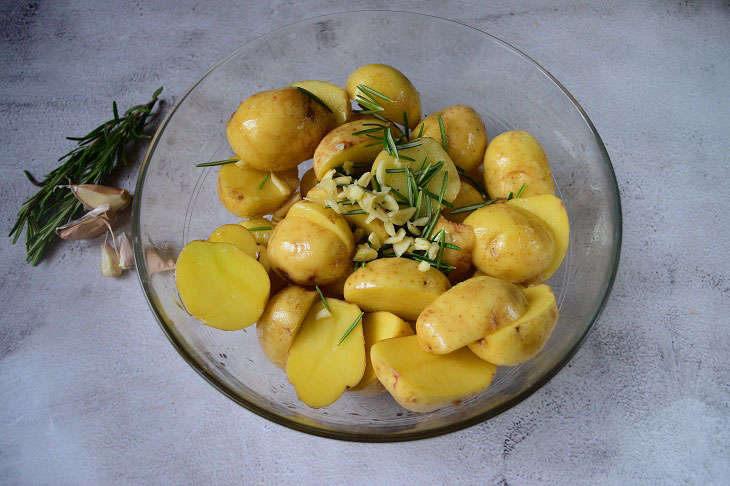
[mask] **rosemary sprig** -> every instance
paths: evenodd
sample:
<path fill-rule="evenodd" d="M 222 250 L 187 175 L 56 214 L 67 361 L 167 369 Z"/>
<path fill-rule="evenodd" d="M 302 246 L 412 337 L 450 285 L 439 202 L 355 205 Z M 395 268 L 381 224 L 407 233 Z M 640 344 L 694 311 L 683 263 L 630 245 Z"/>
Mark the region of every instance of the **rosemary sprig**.
<path fill-rule="evenodd" d="M 362 84 L 358 84 L 357 87 L 360 91 L 371 95 L 371 99 L 375 100 L 372 96 L 377 97 L 389 102 L 394 102 L 394 100 L 379 92 L 374 89 Z"/>
<path fill-rule="evenodd" d="M 337 345 L 337 346 L 341 345 L 344 341 L 351 333 L 360 321 L 364 315 L 364 311 L 358 315 L 358 316 L 352 324 L 343 335 L 340 339 Z"/>
<path fill-rule="evenodd" d="M 315 286 L 315 289 L 319 296 L 324 308 L 329 312 L 331 313 L 331 311 L 325 297 L 322 292 L 319 286 Z"/>
<path fill-rule="evenodd" d="M 270 177 L 270 173 L 267 173 L 259 184 L 258 186 L 258 190 L 262 190 L 265 185 L 269 179 Z"/>
<path fill-rule="evenodd" d="M 22 233 L 26 232 L 26 261 L 32 265 L 37 265 L 56 238 L 55 229 L 72 219 L 80 212 L 82 205 L 74 196 L 72 192 L 67 190 L 57 190 L 60 185 L 67 184 L 69 180 L 76 184 L 100 184 L 106 182 L 115 171 L 128 163 L 126 152 L 128 144 L 152 137 L 144 132 L 148 118 L 162 91 L 161 86 L 153 95 L 149 102 L 131 107 L 120 116 L 115 102 L 112 103 L 113 117 L 82 137 L 66 137 L 70 140 L 77 142 L 77 147 L 57 160 L 62 164 L 49 173 L 40 184 L 40 190 L 26 201 L 18 213 L 18 218 L 8 235 L 16 243 Z"/>
<path fill-rule="evenodd" d="M 219 166 L 226 165 L 238 162 L 240 160 L 236 157 L 232 158 L 208 162 L 196 164 L 196 167 L 200 168 L 204 167 Z"/>
<path fill-rule="evenodd" d="M 447 141 L 444 124 L 442 119 L 441 114 L 437 115 L 437 116 L 440 132 L 442 142 L 442 146 L 444 151 L 447 151 Z"/>
<path fill-rule="evenodd" d="M 249 231 L 265 231 L 270 230 L 273 228 L 269 226 L 259 226 L 261 227 L 248 228 Z"/>
<path fill-rule="evenodd" d="M 317 96 L 311 92 L 301 87 L 296 86 L 296 88 L 323 106 L 328 112 L 333 113 L 332 109 L 322 100 Z"/>

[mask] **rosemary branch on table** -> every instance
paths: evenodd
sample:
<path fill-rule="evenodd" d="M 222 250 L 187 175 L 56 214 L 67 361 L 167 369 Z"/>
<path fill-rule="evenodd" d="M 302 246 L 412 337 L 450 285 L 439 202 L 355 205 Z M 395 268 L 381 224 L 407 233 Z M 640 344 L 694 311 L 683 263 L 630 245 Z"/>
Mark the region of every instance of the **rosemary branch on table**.
<path fill-rule="evenodd" d="M 163 88 L 159 87 L 154 93 L 150 101 L 144 104 L 131 107 L 120 117 L 116 102 L 112 103 L 113 118 L 107 121 L 82 137 L 66 137 L 78 146 L 57 160 L 62 164 L 52 171 L 41 181 L 37 182 L 28 171 L 24 171 L 31 182 L 40 187 L 37 193 L 25 202 L 18 213 L 16 222 L 9 233 L 15 244 L 24 231 L 26 236 L 26 261 L 32 265 L 37 265 L 41 260 L 50 246 L 56 239 L 55 229 L 72 219 L 82 210 L 82 205 L 69 190 L 63 190 L 60 186 L 67 184 L 71 181 L 75 184 L 103 184 L 120 167 L 128 164 L 126 152 L 128 144 L 152 137 L 143 130 Z"/>

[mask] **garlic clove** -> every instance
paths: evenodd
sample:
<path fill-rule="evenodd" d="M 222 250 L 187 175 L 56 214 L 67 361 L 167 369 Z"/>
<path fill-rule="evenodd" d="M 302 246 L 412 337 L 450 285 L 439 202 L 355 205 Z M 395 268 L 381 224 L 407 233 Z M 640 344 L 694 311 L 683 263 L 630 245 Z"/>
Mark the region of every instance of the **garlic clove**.
<path fill-rule="evenodd" d="M 74 195 L 83 205 L 85 209 L 90 210 L 95 209 L 104 204 L 108 204 L 110 211 L 118 211 L 123 209 L 131 202 L 131 196 L 128 191 L 121 189 L 106 186 L 91 184 L 83 184 L 81 185 L 70 185 L 68 186 Z"/>
<path fill-rule="evenodd" d="M 111 247 L 107 241 L 104 241 L 102 248 L 101 263 L 102 275 L 108 277 L 119 277 L 122 273 L 123 269 L 119 264 L 119 258 L 115 250 Z"/>
<path fill-rule="evenodd" d="M 111 230 L 109 211 L 110 207 L 106 202 L 85 214 L 81 217 L 57 228 L 56 233 L 59 238 L 66 240 L 92 239 L 97 237 L 104 233 L 107 229 Z"/>
<path fill-rule="evenodd" d="M 154 248 L 148 248 L 145 253 L 145 257 L 149 273 L 152 274 L 165 271 L 174 270 L 176 266 L 175 261 L 171 259 L 165 260 L 164 261 Z"/>
<path fill-rule="evenodd" d="M 133 255 L 132 246 L 126 234 L 127 233 L 122 233 L 117 240 L 117 245 L 119 252 L 119 266 L 123 269 L 128 269 L 134 267 L 134 259 Z"/>

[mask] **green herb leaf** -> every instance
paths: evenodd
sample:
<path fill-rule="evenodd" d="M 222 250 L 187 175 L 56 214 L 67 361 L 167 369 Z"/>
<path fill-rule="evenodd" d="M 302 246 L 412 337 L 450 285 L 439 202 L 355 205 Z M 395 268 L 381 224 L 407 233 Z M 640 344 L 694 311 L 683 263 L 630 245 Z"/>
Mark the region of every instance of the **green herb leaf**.
<path fill-rule="evenodd" d="M 333 113 L 332 109 L 322 100 L 317 96 L 311 92 L 301 87 L 297 86 L 296 88 L 323 106 L 328 112 Z"/>
<path fill-rule="evenodd" d="M 358 84 L 357 87 L 360 91 L 365 92 L 373 96 L 375 96 L 380 98 L 386 101 L 393 102 L 395 101 L 380 92 L 379 92 L 367 86 L 362 84 Z"/>
<path fill-rule="evenodd" d="M 319 295 L 321 301 L 325 309 L 331 313 L 331 311 L 329 307 L 325 297 L 322 292 L 319 286 L 315 286 L 315 289 Z"/>
<path fill-rule="evenodd" d="M 447 140 L 443 121 L 440 113 L 439 115 L 438 113 L 437 117 L 439 125 L 440 133 L 442 141 L 442 146 L 444 151 L 447 151 Z"/>
<path fill-rule="evenodd" d="M 262 180 L 258 186 L 258 190 L 262 190 L 266 183 L 269 179 L 270 177 L 270 173 L 267 173 Z"/>
<path fill-rule="evenodd" d="M 527 185 L 528 184 L 524 183 L 522 185 L 515 196 L 515 198 L 520 198 L 520 197 L 525 189 L 526 189 Z"/>
<path fill-rule="evenodd" d="M 417 138 L 421 138 L 423 134 L 424 130 L 424 126 L 425 126 L 423 122 L 422 121 L 419 132 L 417 136 Z"/>
<path fill-rule="evenodd" d="M 407 140 L 409 137 L 410 133 L 408 119 L 406 110 L 405 112 L 404 110 L 403 115 L 404 136 Z"/>
<path fill-rule="evenodd" d="M 493 204 L 496 200 L 492 199 L 484 202 L 466 206 L 461 207 L 453 209 L 449 214 L 457 214 L 471 211 Z"/>
<path fill-rule="evenodd" d="M 253 232 L 256 231 L 265 231 L 270 230 L 273 228 L 269 226 L 261 226 L 259 227 L 248 228 L 248 230 Z"/>
<path fill-rule="evenodd" d="M 337 345 L 337 346 L 341 345 L 344 341 L 352 332 L 361 320 L 365 312 L 361 312 L 350 327 L 347 330 L 344 334 L 340 339 Z"/>
<path fill-rule="evenodd" d="M 238 162 L 240 160 L 236 157 L 232 158 L 208 162 L 196 164 L 196 167 L 200 168 L 204 167 L 217 166 L 225 165 Z"/>
<path fill-rule="evenodd" d="M 365 211 L 361 209 L 357 209 L 359 210 L 354 210 L 348 211 L 343 213 L 343 215 L 353 215 L 366 214 L 366 211 Z"/>

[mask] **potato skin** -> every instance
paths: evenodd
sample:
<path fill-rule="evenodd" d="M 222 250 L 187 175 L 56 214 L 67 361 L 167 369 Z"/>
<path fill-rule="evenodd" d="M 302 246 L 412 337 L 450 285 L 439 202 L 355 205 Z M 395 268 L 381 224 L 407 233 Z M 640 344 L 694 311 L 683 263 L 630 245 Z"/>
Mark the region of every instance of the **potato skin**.
<path fill-rule="evenodd" d="M 267 245 L 271 234 L 276 223 L 264 218 L 254 218 L 241 221 L 238 224 L 248 229 L 266 227 L 272 228 L 269 230 L 265 230 L 251 231 L 256 243 L 263 246 Z"/>
<path fill-rule="evenodd" d="M 522 283 L 541 275 L 553 261 L 556 247 L 555 236 L 545 222 L 528 212 L 514 206 L 505 204 L 495 204 L 475 210 L 463 223 L 474 228 L 475 244 L 472 256 L 473 264 L 486 274 L 515 283 Z"/>
<path fill-rule="evenodd" d="M 321 104 L 294 87 L 258 92 L 242 102 L 227 123 L 226 133 L 230 146 L 236 154 L 246 165 L 264 171 L 281 171 L 293 168 L 303 161 L 311 158 L 319 142 L 334 125 L 334 118 Z"/>
<path fill-rule="evenodd" d="M 523 197 L 541 194 L 554 194 L 554 184 L 549 164 L 545 153 L 538 141 L 528 131 L 506 131 L 494 138 L 487 147 L 484 157 L 484 180 L 487 191 L 491 197 L 504 198 L 508 197 L 510 192 L 517 193 L 523 184 L 527 185 L 522 194 Z"/>
<path fill-rule="evenodd" d="M 393 102 L 377 99 L 384 109 L 381 114 L 393 122 L 402 123 L 404 112 L 407 113 L 409 127 L 414 128 L 421 119 L 421 106 L 420 95 L 414 86 L 405 75 L 393 67 L 383 64 L 368 64 L 360 67 L 351 73 L 346 83 L 345 88 L 350 98 L 354 100 L 359 93 L 358 84 L 362 84 L 375 90 L 395 101 Z"/>
<path fill-rule="evenodd" d="M 413 131 L 412 140 L 420 133 L 421 125 L 424 127 L 422 136 L 430 137 L 442 143 L 440 127 L 438 121 L 439 114 L 443 122 L 447 140 L 447 152 L 455 164 L 467 171 L 471 171 L 482 163 L 487 144 L 487 132 L 481 117 L 473 108 L 465 105 L 454 105 L 425 117 Z"/>
<path fill-rule="evenodd" d="M 442 228 L 445 232 L 446 237 L 445 241 L 459 247 L 460 250 L 446 248 L 444 251 L 442 261 L 455 267 L 448 275 L 449 281 L 454 284 L 466 279 L 471 269 L 471 263 L 473 251 L 475 244 L 475 238 L 473 228 L 465 224 L 455 223 L 448 220 L 441 216 L 434 227 L 434 235 L 438 234 Z"/>
<path fill-rule="evenodd" d="M 217 190 L 220 201 L 226 209 L 235 215 L 242 218 L 252 218 L 271 213 L 281 206 L 287 199 L 290 193 L 282 193 L 269 179 L 261 189 L 257 188 L 269 173 L 245 166 L 241 167 L 237 164 L 230 164 L 219 167 Z M 294 191 L 299 183 L 296 168 L 275 174 L 289 187 L 290 191 Z"/>
<path fill-rule="evenodd" d="M 455 208 L 458 208 L 472 205 L 482 203 L 485 199 L 473 185 L 464 179 L 460 177 L 461 183 L 459 192 L 456 197 L 452 202 Z M 445 206 L 442 210 L 442 215 L 450 221 L 461 223 L 469 216 L 470 212 L 466 212 L 451 214 L 451 209 Z"/>

